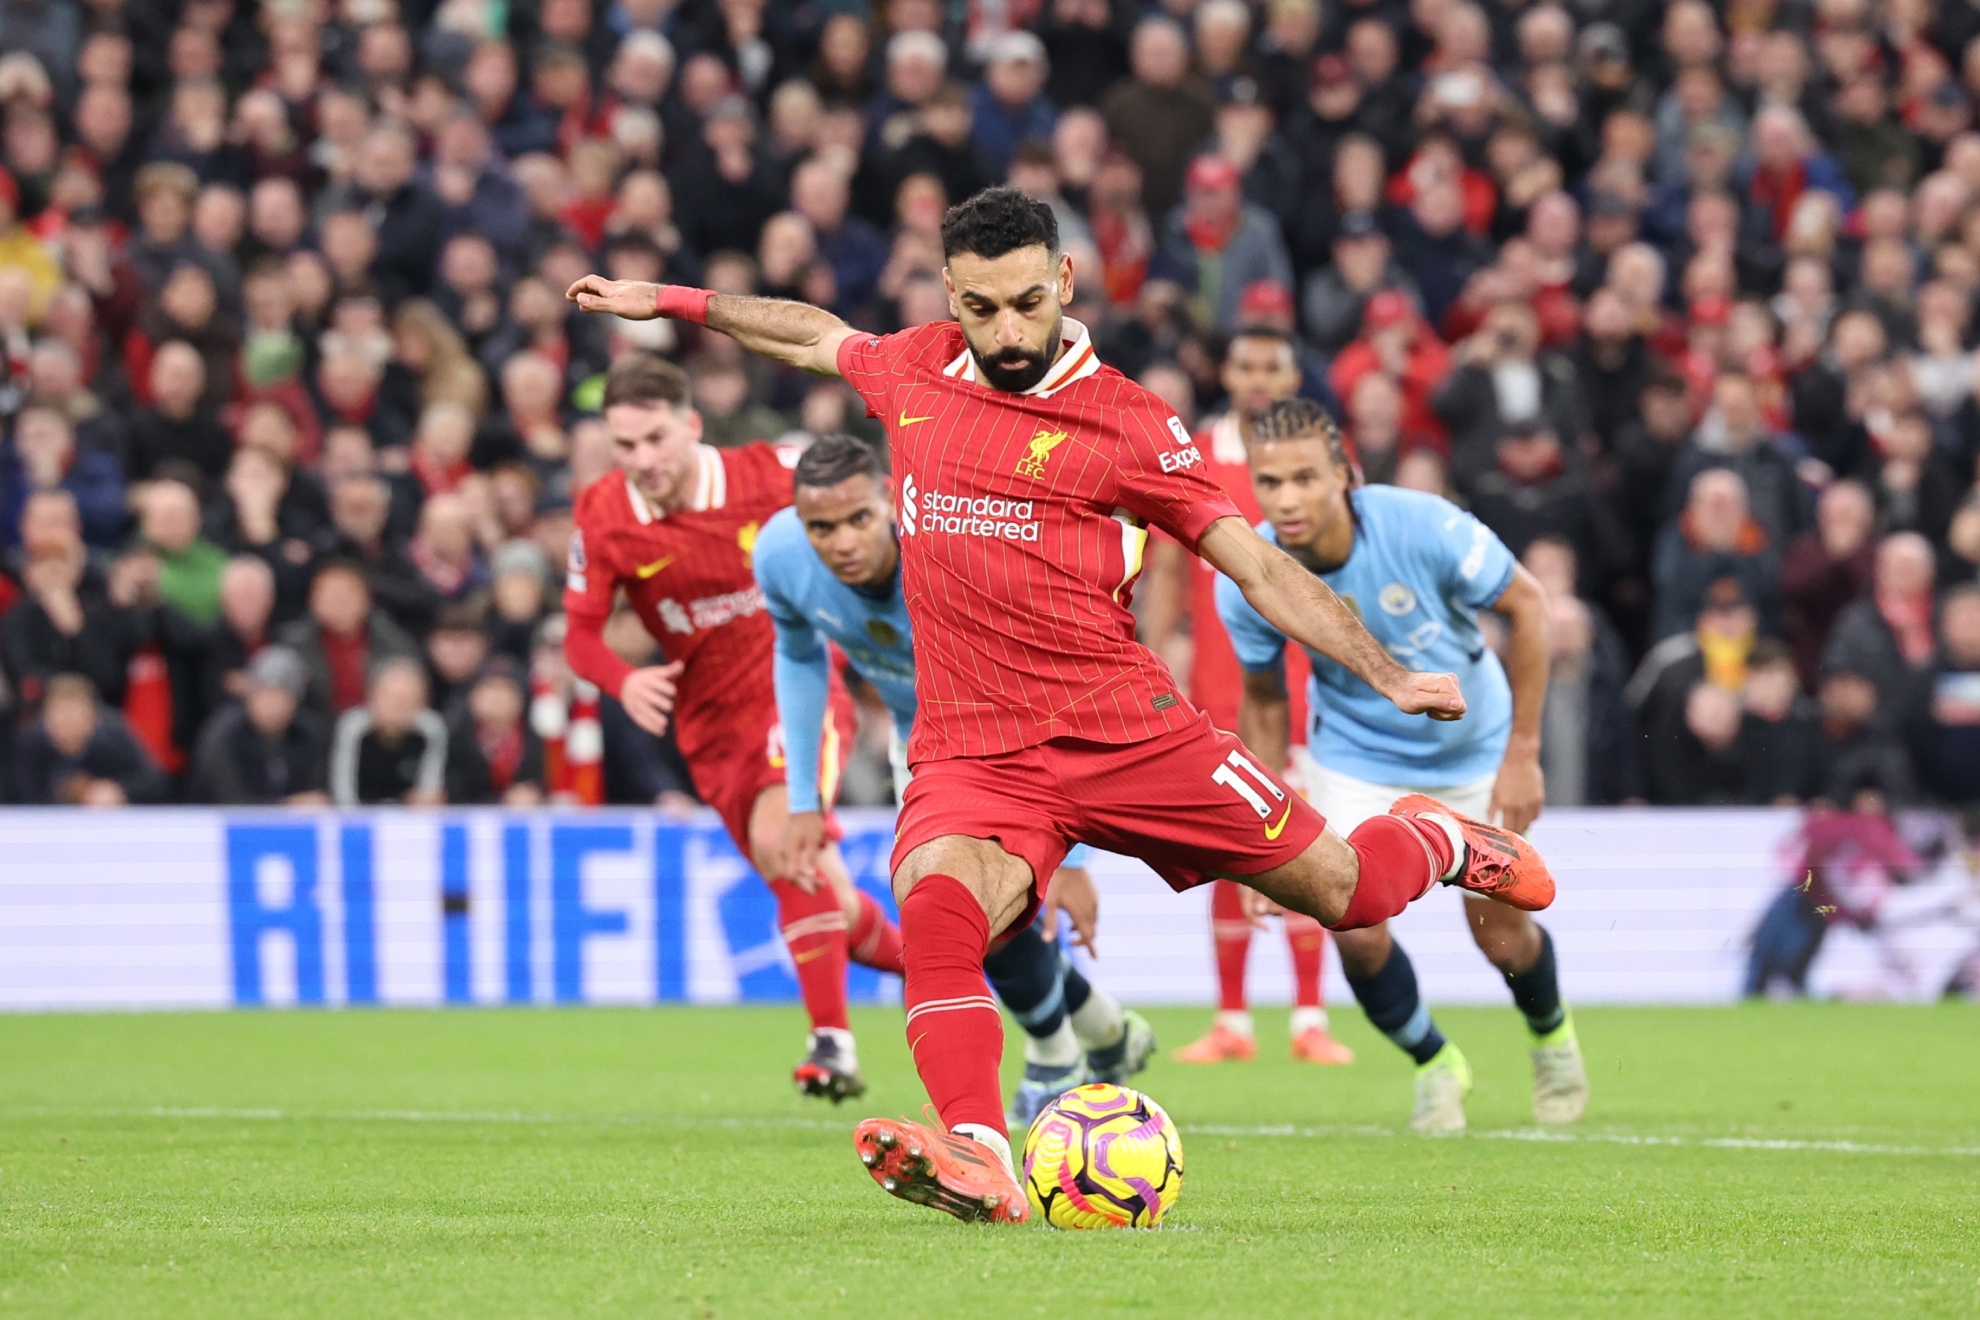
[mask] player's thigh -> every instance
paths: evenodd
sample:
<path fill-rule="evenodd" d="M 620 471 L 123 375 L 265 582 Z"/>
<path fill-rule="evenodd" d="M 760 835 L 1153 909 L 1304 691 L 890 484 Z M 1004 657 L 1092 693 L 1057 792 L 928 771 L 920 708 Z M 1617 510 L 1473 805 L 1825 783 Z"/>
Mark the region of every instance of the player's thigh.
<path fill-rule="evenodd" d="M 950 834 L 918 844 L 902 858 L 894 869 L 893 884 L 896 900 L 904 906 L 913 887 L 930 874 L 952 877 L 975 897 L 985 914 L 992 938 L 1026 918 L 1035 906 L 1036 882 L 1031 862 L 1006 850 L 996 839 Z"/>
<path fill-rule="evenodd" d="M 774 865 L 781 856 L 785 832 L 790 818 L 787 787 L 780 782 L 761 786 L 755 794 L 749 813 L 747 835 L 750 858 L 761 874 L 768 876 L 773 873 L 765 868 L 767 862 Z"/>

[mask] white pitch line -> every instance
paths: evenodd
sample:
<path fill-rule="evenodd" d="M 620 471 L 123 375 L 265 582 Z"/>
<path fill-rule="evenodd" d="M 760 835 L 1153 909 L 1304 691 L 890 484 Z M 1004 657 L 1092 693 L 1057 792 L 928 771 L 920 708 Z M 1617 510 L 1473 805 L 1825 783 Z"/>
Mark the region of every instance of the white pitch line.
<path fill-rule="evenodd" d="M 19 1108 L 0 1111 L 8 1117 L 139 1118 L 265 1121 L 563 1125 L 639 1125 L 841 1131 L 849 1126 L 841 1122 L 780 1116 L 734 1117 L 653 1114 L 534 1114 L 515 1111 L 435 1111 L 411 1110 L 289 1111 L 276 1108 L 152 1107 L 83 1109 Z M 1980 1156 L 1980 1147 L 1936 1147 L 1872 1143 L 1841 1139 L 1706 1137 L 1524 1128 L 1471 1131 L 1463 1135 L 1475 1140 L 1501 1140 L 1556 1144 L 1602 1144 L 1632 1146 L 1834 1153 L 1897 1156 Z M 1203 1125 L 1181 1125 L 1185 1135 L 1208 1137 L 1283 1138 L 1314 1140 L 1349 1138 L 1398 1138 L 1412 1135 L 1400 1129 L 1378 1125 Z"/>

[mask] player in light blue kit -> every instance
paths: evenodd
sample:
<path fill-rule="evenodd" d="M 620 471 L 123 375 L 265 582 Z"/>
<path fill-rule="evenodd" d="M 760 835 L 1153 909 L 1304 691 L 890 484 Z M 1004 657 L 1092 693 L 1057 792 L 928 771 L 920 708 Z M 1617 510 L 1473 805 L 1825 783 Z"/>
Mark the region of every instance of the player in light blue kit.
<path fill-rule="evenodd" d="M 883 699 L 893 716 L 892 756 L 897 793 L 908 781 L 904 750 L 916 709 L 915 669 L 909 620 L 900 581 L 894 510 L 881 460 L 871 447 L 846 435 L 824 436 L 804 452 L 795 469 L 795 504 L 769 519 L 755 541 L 753 566 L 777 632 L 774 680 L 786 741 L 790 822 L 785 844 L 792 875 L 807 876 L 824 843 L 824 823 L 815 775 L 826 707 L 831 641 Z M 1091 950 L 1097 905 L 1079 847 L 1054 876 L 1038 921 L 991 950 L 984 967 L 992 986 L 1027 1034 L 1025 1078 L 1009 1105 L 1013 1127 L 1026 1126 L 1044 1104 L 1089 1079 L 1121 1082 L 1144 1067 L 1156 1044 L 1147 1021 L 1089 983 L 1050 938 L 1061 910 L 1073 921 L 1075 942 Z"/>
<path fill-rule="evenodd" d="M 1485 525 L 1440 497 L 1387 486 L 1360 487 L 1337 426 L 1322 408 L 1302 398 L 1275 403 L 1254 422 L 1247 457 L 1265 521 L 1257 530 L 1323 579 L 1400 662 L 1419 671 L 1456 673 L 1468 705 L 1466 718 L 1449 723 L 1411 719 L 1331 659 L 1312 655 L 1310 754 L 1316 764 L 1306 792 L 1333 829 L 1346 832 L 1409 792 L 1428 794 L 1464 814 L 1524 833 L 1544 803 L 1538 736 L 1548 674 L 1545 591 Z M 1533 1035 L 1534 1115 L 1543 1123 L 1575 1122 L 1585 1109 L 1589 1086 L 1571 1018 L 1560 994 L 1552 938 L 1526 911 L 1466 897 L 1467 924 L 1480 950 L 1501 971 Z M 1471 1072 L 1461 1052 L 1441 1035 L 1421 999 L 1412 967 L 1385 925 L 1334 934 L 1347 977 L 1369 1019 L 1418 1063 L 1414 1128 L 1426 1132 L 1462 1131 Z M 1263 764 L 1284 765 L 1289 733 L 1283 659 L 1288 639 L 1258 614 L 1228 579 L 1217 582 L 1217 608 L 1246 674 L 1237 732 Z M 1508 622 L 1511 678 L 1480 632 L 1479 610 L 1494 610 Z"/>

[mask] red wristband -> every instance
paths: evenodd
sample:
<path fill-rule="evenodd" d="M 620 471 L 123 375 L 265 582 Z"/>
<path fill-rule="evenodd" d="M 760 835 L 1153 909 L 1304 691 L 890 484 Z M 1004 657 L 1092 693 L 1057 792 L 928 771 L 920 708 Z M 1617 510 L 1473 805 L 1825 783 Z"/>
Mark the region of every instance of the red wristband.
<path fill-rule="evenodd" d="M 687 286 L 659 285 L 655 309 L 661 316 L 688 321 L 702 325 L 706 324 L 709 305 L 714 295 L 710 290 Z"/>

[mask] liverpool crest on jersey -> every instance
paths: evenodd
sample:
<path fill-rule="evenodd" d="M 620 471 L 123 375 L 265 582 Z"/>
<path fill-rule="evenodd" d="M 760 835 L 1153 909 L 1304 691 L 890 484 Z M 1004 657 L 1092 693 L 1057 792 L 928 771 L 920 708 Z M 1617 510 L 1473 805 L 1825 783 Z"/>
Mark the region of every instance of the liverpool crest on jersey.
<path fill-rule="evenodd" d="M 1056 448 L 1068 440 L 1068 431 L 1050 431 L 1042 428 L 1029 440 L 1027 453 L 1019 461 L 1016 467 L 1016 474 L 1038 480 L 1044 476 L 1046 465 Z"/>

